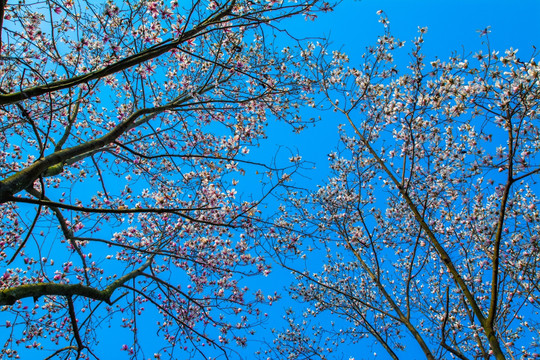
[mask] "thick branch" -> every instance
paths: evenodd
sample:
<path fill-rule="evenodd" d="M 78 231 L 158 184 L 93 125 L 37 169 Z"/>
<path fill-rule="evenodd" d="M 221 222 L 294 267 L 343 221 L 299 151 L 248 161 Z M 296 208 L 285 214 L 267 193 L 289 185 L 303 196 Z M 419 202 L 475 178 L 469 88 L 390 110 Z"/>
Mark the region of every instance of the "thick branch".
<path fill-rule="evenodd" d="M 62 80 L 26 89 L 16 93 L 6 94 L 0 95 L 0 105 L 12 104 L 30 98 L 60 90 L 69 88 L 108 76 L 137 65 L 160 56 L 187 41 L 195 37 L 205 29 L 210 26 L 219 22 L 226 16 L 230 14 L 235 1 L 232 1 L 230 5 L 225 7 L 192 29 L 183 33 L 179 38 L 166 40 L 157 45 L 136 54 L 123 59 L 102 69 L 85 74 Z"/>
<path fill-rule="evenodd" d="M 77 320 L 74 307 L 72 298 L 71 297 L 67 297 L 69 316 L 70 314 L 70 319 L 72 324 L 72 328 L 76 342 L 77 342 L 77 350 L 79 354 L 84 347 L 83 343 L 80 336 L 79 328 L 77 324 Z"/>
<path fill-rule="evenodd" d="M 46 175 L 57 174 L 61 172 L 63 165 L 72 163 L 80 160 L 95 153 L 104 147 L 116 141 L 122 134 L 131 129 L 147 122 L 152 118 L 163 112 L 176 109 L 193 98 L 194 94 L 182 94 L 175 98 L 165 105 L 136 110 L 127 118 L 115 127 L 108 133 L 99 138 L 91 140 L 73 147 L 56 151 L 54 153 L 39 159 L 29 166 L 5 179 L 0 182 L 0 204 L 14 200 L 13 195 L 23 190 L 32 186 L 34 181 L 41 176 Z M 196 94 L 200 95 L 214 89 L 216 85 L 212 85 L 201 88 Z"/>
<path fill-rule="evenodd" d="M 118 279 L 103 290 L 99 290 L 91 287 L 80 284 L 35 283 L 33 284 L 25 284 L 0 291 L 0 305 L 12 305 L 18 300 L 31 297 L 36 298 L 43 296 L 80 296 L 91 299 L 104 302 L 111 304 L 111 297 L 114 291 L 128 281 L 140 275 L 152 263 L 153 257 L 150 257 L 142 266 L 127 274 Z"/>
<path fill-rule="evenodd" d="M 43 174 L 47 174 L 51 168 L 60 167 L 70 159 L 83 154 L 92 154 L 94 151 L 112 143 L 124 133 L 131 128 L 138 118 L 143 116 L 147 117 L 151 117 L 177 106 L 182 102 L 187 101 L 189 97 L 180 96 L 164 106 L 138 110 L 131 114 L 129 117 L 119 124 L 108 133 L 101 137 L 70 148 L 57 151 L 47 156 L 36 161 L 31 165 L 5 179 L 0 182 L 0 204 L 11 200 L 13 195 L 31 186 L 36 179 Z"/>
<path fill-rule="evenodd" d="M 211 210 L 215 210 L 215 207 L 207 208 L 202 207 L 200 208 L 119 208 L 115 209 L 111 208 L 96 208 L 77 206 L 48 200 L 42 200 L 18 197 L 13 197 L 10 201 L 16 202 L 40 205 L 52 208 L 54 207 L 69 210 L 88 213 L 123 214 L 146 213 L 154 213 L 158 214 L 169 213 L 174 213 L 184 217 L 184 216 L 191 220 L 189 216 L 182 214 L 181 212 Z"/>
<path fill-rule="evenodd" d="M 510 189 L 514 181 L 513 176 L 513 159 L 514 155 L 513 128 L 511 121 L 511 115 L 509 114 L 507 121 L 507 126 L 509 127 L 508 136 L 509 151 L 508 152 L 508 170 L 507 181 L 501 201 L 499 214 L 499 218 L 497 222 L 497 229 L 493 246 L 492 265 L 493 267 L 492 272 L 491 295 L 489 311 L 485 327 L 486 336 L 488 337 L 489 342 L 492 347 L 498 346 L 498 342 L 495 331 L 494 325 L 497 314 L 498 307 L 497 306 L 499 295 L 499 277 L 501 242 L 506 213 L 507 204 L 509 199 Z"/>

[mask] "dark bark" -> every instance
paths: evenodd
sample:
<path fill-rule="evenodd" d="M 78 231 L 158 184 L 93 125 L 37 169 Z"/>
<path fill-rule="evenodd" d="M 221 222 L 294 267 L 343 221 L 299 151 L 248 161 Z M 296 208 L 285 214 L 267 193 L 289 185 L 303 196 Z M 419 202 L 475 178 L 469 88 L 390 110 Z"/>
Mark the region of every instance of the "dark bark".
<path fill-rule="evenodd" d="M 18 300 L 32 297 L 36 299 L 42 296 L 64 296 L 68 297 L 75 296 L 82 296 L 91 299 L 112 304 L 111 298 L 115 290 L 128 281 L 140 275 L 152 263 L 153 257 L 151 257 L 140 267 L 121 277 L 103 290 L 99 290 L 92 287 L 79 284 L 38 283 L 20 285 L 8 288 L 0 291 L 0 305 L 12 305 Z"/>
<path fill-rule="evenodd" d="M 230 14 L 235 2 L 233 0 L 230 5 L 222 8 L 211 17 L 201 23 L 190 30 L 183 33 L 179 38 L 166 40 L 141 52 L 118 61 L 101 69 L 85 74 L 47 84 L 25 89 L 19 92 L 0 95 L 0 105 L 14 104 L 23 100 L 35 97 L 56 91 L 69 88 L 103 78 L 160 56 L 177 47 L 181 44 L 197 36 L 208 27 L 218 23 L 226 16 Z"/>

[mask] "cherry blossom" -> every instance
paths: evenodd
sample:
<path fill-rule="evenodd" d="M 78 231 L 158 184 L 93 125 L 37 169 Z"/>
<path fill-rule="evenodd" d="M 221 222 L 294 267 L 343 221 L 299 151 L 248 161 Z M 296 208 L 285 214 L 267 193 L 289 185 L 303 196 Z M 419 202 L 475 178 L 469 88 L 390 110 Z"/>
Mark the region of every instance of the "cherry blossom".
<path fill-rule="evenodd" d="M 276 334 L 275 346 L 267 351 L 281 358 L 308 359 L 329 359 L 342 342 L 355 343 L 376 342 L 389 358 L 398 359 L 404 351 L 421 353 L 428 359 L 456 358 L 465 359 L 532 359 L 540 356 L 540 309 L 538 304 L 540 276 L 538 175 L 540 171 L 538 108 L 540 101 L 539 66 L 534 58 L 520 59 L 515 49 L 499 52 L 490 49 L 488 30 L 482 32 L 485 50 L 472 56 L 427 61 L 422 53 L 423 35 L 428 30 L 422 27 L 409 48 L 389 32 L 389 20 L 380 12 L 384 33 L 374 46 L 368 48 L 360 65 L 353 65 L 346 54 L 317 43 L 307 47 L 303 54 L 310 66 L 311 106 L 331 109 L 342 119 L 340 147 L 328 155 L 332 175 L 314 191 L 293 183 L 284 197 L 281 214 L 265 234 L 276 260 L 297 277 L 290 289 L 292 296 L 306 305 L 286 314 L 289 326 Z M 394 55 L 407 50 L 411 60 L 407 68 L 394 64 Z"/>
<path fill-rule="evenodd" d="M 300 63 L 293 54 L 284 54 L 263 35 L 279 34 L 280 20 L 293 16 L 313 16 L 316 11 L 329 9 L 327 2 L 303 1 L 292 3 L 241 0 L 189 2 L 168 1 L 49 1 L 41 2 L 1 2 L 0 110 L 2 118 L 0 154 L 0 259 L 4 267 L 0 283 L 0 306 L 6 320 L 1 358 L 98 358 L 99 329 L 108 323 L 131 334 L 131 340 L 116 347 L 134 359 L 153 352 L 155 358 L 226 356 L 235 348 L 242 347 L 264 317 L 259 307 L 277 300 L 278 294 L 265 295 L 244 285 L 247 276 L 267 275 L 271 268 L 254 248 L 258 203 L 300 165 L 288 163 L 284 168 L 272 167 L 247 156 L 264 136 L 267 122 L 274 119 L 296 119 L 301 82 L 297 76 Z M 236 189 L 247 184 L 244 175 L 259 172 L 262 188 L 252 197 Z M 153 348 L 145 352 L 139 340 L 147 330 L 160 335 Z"/>

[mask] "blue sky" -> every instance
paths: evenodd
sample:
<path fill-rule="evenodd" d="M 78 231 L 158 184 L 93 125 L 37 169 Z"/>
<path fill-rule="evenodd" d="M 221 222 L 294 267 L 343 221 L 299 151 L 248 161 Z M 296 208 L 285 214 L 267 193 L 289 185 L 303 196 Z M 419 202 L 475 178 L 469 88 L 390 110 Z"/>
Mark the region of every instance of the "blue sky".
<path fill-rule="evenodd" d="M 489 41 L 491 49 L 502 53 L 509 48 L 519 49 L 518 56 L 528 60 L 534 52 L 533 46 L 540 46 L 540 1 L 392 1 L 370 0 L 356 1 L 346 0 L 333 12 L 321 15 L 316 21 L 312 22 L 296 19 L 288 23 L 287 30 L 298 38 L 329 37 L 333 49 L 340 49 L 349 55 L 351 67 L 357 64 L 366 47 L 375 43 L 378 35 L 382 34 L 383 28 L 378 22 L 377 10 L 383 10 L 389 19 L 391 32 L 396 37 L 406 42 L 405 50 L 398 60 L 398 66 L 403 69 L 408 59 L 407 52 L 411 45 L 411 40 L 417 35 L 418 27 L 428 27 L 423 50 L 427 60 L 438 58 L 445 59 L 454 53 L 462 55 L 473 54 L 480 50 L 486 52 L 485 38 L 480 38 L 478 31 L 490 27 Z M 297 135 L 293 134 L 285 124 L 271 124 L 268 138 L 259 151 L 269 157 L 279 148 L 287 148 L 299 152 L 303 159 L 315 163 L 315 169 L 304 173 L 309 179 L 304 185 L 309 186 L 324 181 L 327 175 L 327 155 L 337 146 L 338 140 L 337 126 L 342 120 L 331 112 L 319 112 L 307 109 L 302 112 L 304 118 L 321 117 L 321 121 Z M 357 359 L 386 359 L 384 351 L 376 346 L 370 346 L 368 340 L 364 346 L 343 346 L 335 355 L 337 360 L 341 354 L 347 360 L 351 355 Z M 299 307 L 285 298 L 274 305 L 272 320 L 266 328 L 283 326 L 279 314 L 281 310 L 290 306 Z M 263 285 L 268 289 L 278 289 L 287 284 L 284 271 L 277 270 L 269 278 L 270 282 Z M 415 344 L 405 352 L 399 352 L 400 359 L 413 359 L 424 358 L 422 353 L 415 351 Z M 333 318 L 329 316 L 319 320 L 328 325 Z"/>
<path fill-rule="evenodd" d="M 437 57 L 444 59 L 454 52 L 467 54 L 486 49 L 476 31 L 491 26 L 491 48 L 502 52 L 509 47 L 520 50 L 518 54 L 524 58 L 529 58 L 533 51 L 532 45 L 540 46 L 540 1 L 400 1 L 366 0 L 359 1 L 345 0 L 334 12 L 323 14 L 314 22 L 306 21 L 302 18 L 296 18 L 284 24 L 290 33 L 299 38 L 329 37 L 335 49 L 341 49 L 349 55 L 352 67 L 358 62 L 366 46 L 373 44 L 384 29 L 378 22 L 377 10 L 384 10 L 390 21 L 392 33 L 410 46 L 410 40 L 417 35 L 418 26 L 427 26 L 429 30 L 425 38 L 424 50 L 428 59 Z M 315 170 L 303 173 L 311 178 L 313 184 L 322 181 L 327 175 L 327 156 L 337 145 L 338 139 L 337 126 L 341 120 L 330 112 L 319 113 L 307 109 L 302 111 L 306 118 L 321 116 L 321 121 L 297 135 L 293 134 L 284 123 L 271 124 L 268 133 L 268 139 L 263 142 L 260 149 L 252 150 L 252 159 L 271 159 L 280 147 L 299 152 L 304 159 L 315 163 Z M 115 327 L 119 322 L 114 320 L 110 329 L 105 326 L 100 331 L 102 342 L 99 352 L 106 358 L 111 354 L 118 355 L 122 343 L 129 342 L 130 337 L 128 331 L 118 332 Z M 262 286 L 267 292 L 280 291 L 293 279 L 286 278 L 286 272 L 277 270 L 265 282 L 258 278 L 253 286 Z M 284 298 L 275 304 L 269 312 L 271 316 L 265 328 L 280 327 L 284 324 L 281 318 L 282 310 L 296 304 Z M 347 360 L 349 355 L 359 359 L 385 358 L 382 354 L 376 357 L 372 354 L 379 351 L 368 346 L 364 348 L 352 347 L 342 349 Z M 271 342 L 270 333 L 262 329 L 248 351 L 259 348 L 263 336 L 268 336 L 267 341 Z M 145 336 L 149 349 L 145 356 L 151 357 L 156 334 L 149 333 Z M 404 359 L 416 359 L 415 351 L 409 351 Z M 244 359 L 252 359 L 251 352 L 242 353 Z M 124 358 L 126 353 L 121 353 L 119 358 Z M 290 155 L 284 152 L 285 159 Z"/>
<path fill-rule="evenodd" d="M 318 19 L 312 22 L 297 18 L 287 23 L 287 31 L 299 38 L 315 38 L 326 37 L 330 39 L 333 48 L 340 49 L 349 55 L 351 67 L 357 64 L 366 47 L 375 43 L 378 35 L 382 34 L 383 29 L 376 12 L 381 9 L 385 12 L 390 22 L 390 29 L 394 36 L 406 42 L 405 51 L 410 49 L 412 39 L 417 35 L 418 27 L 428 27 L 428 31 L 425 35 L 424 51 L 427 60 L 438 58 L 445 59 L 453 53 L 467 54 L 486 49 L 477 31 L 490 26 L 491 32 L 489 37 L 491 49 L 502 52 L 509 48 L 519 49 L 518 56 L 528 59 L 534 51 L 533 44 L 540 48 L 540 1 L 437 1 L 423 1 L 365 0 L 359 1 L 345 0 L 332 12 L 320 15 Z M 308 118 L 321 116 L 323 121 L 298 135 L 285 136 L 288 132 L 280 126 L 270 129 L 268 144 L 283 146 L 293 149 L 298 148 L 305 160 L 317 162 L 317 178 L 325 173 L 326 156 L 337 143 L 337 121 L 330 112 L 318 113 L 307 111 L 304 116 Z"/>
<path fill-rule="evenodd" d="M 412 39 L 417 35 L 418 26 L 429 28 L 425 37 L 424 52 L 428 60 L 436 58 L 444 59 L 456 52 L 464 55 L 486 49 L 477 31 L 491 26 L 490 47 L 501 52 L 510 47 L 520 50 L 518 54 L 524 58 L 529 58 L 533 52 L 533 45 L 540 45 L 540 1 L 515 1 L 510 6 L 508 1 L 395 1 L 365 0 L 359 1 L 345 0 L 332 12 L 320 15 L 316 21 L 306 21 L 302 18 L 296 18 L 283 24 L 287 31 L 298 38 L 329 38 L 334 49 L 340 49 L 349 55 L 351 66 L 356 66 L 367 46 L 374 44 L 383 30 L 376 12 L 382 9 L 388 17 L 393 35 L 407 42 L 398 66 L 405 67 Z M 304 108 L 302 115 L 306 118 L 321 117 L 321 121 L 298 134 L 293 134 L 290 127 L 283 123 L 270 123 L 267 139 L 261 142 L 261 148 L 251 150 L 250 158 L 259 161 L 270 161 L 275 155 L 285 162 L 292 152 L 298 152 L 304 159 L 314 164 L 314 170 L 302 172 L 307 178 L 296 178 L 306 186 L 313 186 L 324 181 L 327 176 L 327 156 L 338 144 L 337 126 L 342 120 L 331 112 L 319 112 Z M 261 287 L 265 293 L 282 292 L 285 297 L 266 310 L 270 318 L 251 340 L 248 348 L 237 354 L 231 354 L 231 359 L 253 359 L 253 351 L 264 347 L 264 342 L 272 343 L 271 328 L 283 328 L 285 323 L 282 317 L 286 308 L 301 308 L 298 304 L 287 299 L 285 287 L 294 280 L 283 270 L 274 268 L 274 272 L 267 278 L 246 279 L 252 290 Z M 370 345 L 369 340 L 361 345 L 345 345 L 336 351 L 335 359 L 385 359 L 384 350 L 375 345 Z M 114 322 L 111 329 L 104 329 L 102 347 L 117 352 L 120 343 L 129 342 L 129 333 L 121 341 L 117 332 L 114 337 L 106 335 L 114 332 Z M 420 359 L 424 357 L 415 351 L 416 345 L 411 343 L 407 351 L 399 354 L 401 359 Z M 240 181 L 246 191 L 257 191 L 258 186 L 244 185 L 251 180 L 247 176 Z M 148 333 L 143 337 L 147 339 L 149 348 L 155 347 L 155 335 Z M 335 319 L 330 316 L 316 320 L 324 325 Z M 150 357 L 153 352 L 149 349 L 145 354 Z M 276 204 L 270 204 L 269 210 Z"/>

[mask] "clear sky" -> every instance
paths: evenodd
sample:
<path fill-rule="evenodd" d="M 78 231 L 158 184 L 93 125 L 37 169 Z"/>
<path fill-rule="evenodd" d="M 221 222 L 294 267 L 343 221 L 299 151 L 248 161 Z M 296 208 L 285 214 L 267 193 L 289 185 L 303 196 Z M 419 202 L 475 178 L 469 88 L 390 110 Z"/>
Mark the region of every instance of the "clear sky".
<path fill-rule="evenodd" d="M 490 40 L 492 49 L 502 51 L 511 47 L 519 49 L 518 56 L 528 59 L 534 51 L 533 46 L 540 46 L 540 0 L 521 1 L 517 0 L 466 1 L 416 0 L 364 0 L 360 1 L 344 0 L 333 12 L 322 14 L 314 23 L 298 17 L 284 24 L 289 32 L 299 38 L 329 37 L 335 49 L 340 49 L 349 55 L 352 67 L 356 64 L 367 46 L 375 43 L 383 28 L 378 22 L 377 10 L 383 10 L 389 19 L 392 33 L 410 46 L 410 40 L 415 37 L 419 26 L 428 26 L 424 49 L 428 60 L 436 57 L 444 59 L 454 52 L 466 54 L 486 49 L 477 31 L 491 26 Z M 290 127 L 283 124 L 271 124 L 268 133 L 268 138 L 258 150 L 252 150 L 252 158 L 261 161 L 271 159 L 280 147 L 298 151 L 303 158 L 315 164 L 315 169 L 304 174 L 312 178 L 312 184 L 320 182 L 327 176 L 327 154 L 334 150 L 338 140 L 337 126 L 341 120 L 330 112 L 317 113 L 309 108 L 303 111 L 305 118 L 321 116 L 321 121 L 297 135 L 292 134 Z M 128 331 L 119 332 L 104 322 L 100 334 L 102 341 L 99 353 L 105 358 L 126 358 L 125 352 L 119 354 L 120 346 L 130 337 L 121 338 Z M 284 291 L 284 287 L 293 280 L 282 270 L 277 270 L 265 280 L 257 279 L 253 286 L 260 286 L 267 292 Z M 284 308 L 297 305 L 286 297 L 269 308 L 270 320 L 265 325 L 266 329 L 283 327 L 284 323 L 281 317 Z M 341 349 L 345 359 L 385 359 L 384 355 L 375 356 L 376 348 L 354 346 Z M 272 339 L 269 331 L 258 331 L 257 340 L 247 349 L 251 351 L 260 347 L 264 336 L 270 344 Z M 230 359 L 253 359 L 252 353 L 247 351 L 239 355 L 232 355 Z M 157 335 L 149 333 L 145 340 L 151 348 Z M 411 351 L 404 354 L 403 359 L 423 358 Z M 153 353 L 149 351 L 146 355 L 149 359 Z"/>
<path fill-rule="evenodd" d="M 287 25 L 287 30 L 297 38 L 326 37 L 330 39 L 333 48 L 340 49 L 349 55 L 351 67 L 357 65 L 366 47 L 375 43 L 378 35 L 382 35 L 383 27 L 378 22 L 377 10 L 383 10 L 389 19 L 391 32 L 396 37 L 406 42 L 405 50 L 410 49 L 412 39 L 417 36 L 418 26 L 429 28 L 425 36 L 424 51 L 427 60 L 438 58 L 444 59 L 455 53 L 466 55 L 481 50 L 486 52 L 485 38 L 480 38 L 478 31 L 490 26 L 491 30 L 489 37 L 491 49 L 502 52 L 509 48 L 519 49 L 518 56 L 528 60 L 535 51 L 533 46 L 540 47 L 540 1 L 464 1 L 423 1 L 364 0 L 360 1 L 345 0 L 333 12 L 321 15 L 314 23 L 296 18 Z M 307 118 L 321 116 L 321 121 L 297 135 L 293 135 L 286 125 L 271 125 L 266 143 L 259 151 L 272 156 L 278 147 L 298 150 L 303 159 L 314 162 L 316 169 L 305 174 L 313 180 L 312 184 L 318 183 L 327 176 L 327 154 L 331 152 L 338 143 L 337 126 L 342 120 L 331 112 L 318 112 L 308 109 L 302 113 Z M 385 353 L 376 347 L 371 347 L 367 341 L 364 346 L 345 346 L 335 355 L 337 359 L 353 357 L 357 360 L 362 359 L 385 359 Z M 272 320 L 266 327 L 279 327 L 283 325 L 279 316 L 281 309 L 299 306 L 284 299 L 274 305 Z M 283 271 L 276 270 L 275 274 L 269 277 L 270 282 L 264 285 L 268 290 L 283 288 L 288 282 Z M 424 358 L 423 354 L 415 352 L 415 343 L 405 352 L 400 352 L 400 359 L 419 359 Z M 402 69 L 406 66 L 407 57 L 405 52 L 400 65 Z M 330 315 L 325 319 L 320 319 L 323 324 L 335 320 Z"/>

